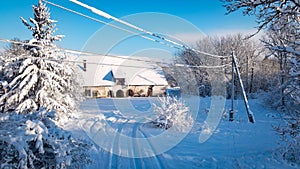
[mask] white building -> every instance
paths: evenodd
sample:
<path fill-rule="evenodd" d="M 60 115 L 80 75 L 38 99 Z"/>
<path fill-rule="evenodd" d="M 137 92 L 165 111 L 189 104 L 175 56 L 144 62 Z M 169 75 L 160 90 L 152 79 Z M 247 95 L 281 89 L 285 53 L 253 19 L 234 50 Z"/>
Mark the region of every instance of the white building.
<path fill-rule="evenodd" d="M 84 56 L 77 59 L 82 62 L 86 61 L 86 70 L 83 64 L 81 66 L 80 73 L 83 79 L 83 86 L 85 90 L 85 96 L 94 98 L 101 97 L 116 97 L 139 96 L 156 96 L 165 94 L 165 89 L 168 85 L 162 70 L 158 65 L 153 63 L 149 58 L 145 58 L 128 56 Z M 149 60 L 150 62 L 146 62 L 143 60 Z M 152 90 L 152 92 L 149 92 L 149 89 Z"/>

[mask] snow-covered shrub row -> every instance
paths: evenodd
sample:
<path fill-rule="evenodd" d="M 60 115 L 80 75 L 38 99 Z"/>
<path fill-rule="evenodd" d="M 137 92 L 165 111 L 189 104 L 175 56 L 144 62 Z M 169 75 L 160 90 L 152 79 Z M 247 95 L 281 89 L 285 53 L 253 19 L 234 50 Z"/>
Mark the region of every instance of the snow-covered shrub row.
<path fill-rule="evenodd" d="M 173 128 L 178 131 L 185 131 L 193 125 L 194 121 L 192 117 L 189 113 L 189 107 L 186 106 L 182 100 L 175 97 L 172 97 L 168 96 L 166 97 L 162 97 L 158 98 L 161 105 L 152 104 L 154 105 L 154 110 L 156 114 L 156 119 L 154 122 L 155 125 L 161 128 L 167 129 L 172 127 Z"/>
<path fill-rule="evenodd" d="M 85 141 L 76 139 L 73 138 L 70 133 L 60 128 L 49 118 L 41 118 L 35 114 L 26 115 L 18 114 L 0 114 L 0 124 L 1 128 L 0 133 L 0 168 L 21 168 L 25 169 L 30 168 L 30 169 L 51 168 L 82 168 L 84 164 L 90 162 L 88 154 L 91 145 Z"/>

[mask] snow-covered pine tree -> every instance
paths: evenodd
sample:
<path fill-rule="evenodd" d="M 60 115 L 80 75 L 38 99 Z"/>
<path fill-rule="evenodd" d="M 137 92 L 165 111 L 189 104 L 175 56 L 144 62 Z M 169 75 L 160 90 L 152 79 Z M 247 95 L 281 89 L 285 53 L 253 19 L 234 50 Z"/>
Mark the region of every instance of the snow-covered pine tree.
<path fill-rule="evenodd" d="M 32 31 L 33 39 L 31 39 L 25 47 L 29 54 L 23 54 L 8 59 L 4 67 L 4 73 L 7 79 L 13 79 L 9 81 L 9 89 L 7 93 L 0 98 L 0 102 L 5 102 L 4 111 L 13 111 L 20 113 L 38 112 L 45 109 L 49 112 L 53 111 L 57 119 L 71 116 L 71 112 L 75 110 L 75 101 L 72 96 L 76 91 L 75 87 L 76 81 L 74 81 L 75 71 L 73 66 L 69 63 L 64 62 L 64 55 L 57 50 L 54 42 L 59 40 L 63 37 L 60 35 L 54 35 L 55 31 L 55 21 L 50 19 L 50 13 L 48 8 L 39 0 L 38 5 L 33 5 L 34 18 L 30 18 L 30 23 L 21 17 L 22 21 L 27 28 Z"/>
<path fill-rule="evenodd" d="M 30 20 L 31 24 L 22 18 L 22 22 L 33 32 L 33 39 L 27 42 L 29 44 L 18 49 L 20 45 L 10 45 L 17 50 L 7 50 L 4 54 L 5 65 L 3 70 L 4 76 L 1 80 L 7 80 L 9 85 L 5 85 L 8 90 L 0 99 L 0 103 L 4 106 L 4 113 L 0 113 L 0 124 L 1 128 L 0 133 L 0 168 L 19 168 L 26 169 L 53 168 L 57 169 L 68 168 L 81 168 L 90 161 L 88 155 L 91 145 L 88 141 L 81 140 L 72 136 L 70 132 L 63 130 L 51 116 L 49 118 L 50 113 L 54 112 L 56 118 L 61 122 L 62 117 L 68 117 L 75 109 L 75 96 L 77 83 L 74 69 L 71 64 L 63 62 L 65 56 L 56 49 L 53 42 L 59 40 L 62 36 L 53 36 L 54 32 L 54 21 L 50 19 L 50 14 L 48 8 L 39 0 L 38 5 L 33 6 L 34 14 L 34 18 Z M 23 51 L 23 47 L 27 51 Z"/>

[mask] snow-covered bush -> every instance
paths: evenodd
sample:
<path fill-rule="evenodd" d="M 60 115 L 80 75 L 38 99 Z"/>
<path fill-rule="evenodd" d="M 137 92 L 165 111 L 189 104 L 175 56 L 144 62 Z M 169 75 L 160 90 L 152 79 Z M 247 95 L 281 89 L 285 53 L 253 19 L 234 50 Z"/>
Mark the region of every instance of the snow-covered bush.
<path fill-rule="evenodd" d="M 154 104 L 154 110 L 156 114 L 156 119 L 154 122 L 155 125 L 161 128 L 168 129 L 172 127 L 173 127 L 178 131 L 185 131 L 193 125 L 194 121 L 192 117 L 189 113 L 189 107 L 186 106 L 182 100 L 175 97 L 171 97 L 167 96 L 168 97 L 164 97 L 158 98 L 160 102 L 161 105 L 158 105 Z"/>
<path fill-rule="evenodd" d="M 268 107 L 275 108 L 275 109 L 277 108 L 281 108 L 281 99 L 280 101 L 281 95 L 279 89 L 278 90 L 274 89 L 273 91 L 267 92 L 261 90 L 256 93 L 257 94 L 259 99 L 262 103 Z"/>
<path fill-rule="evenodd" d="M 25 169 L 30 168 L 30 169 L 51 168 L 82 168 L 86 163 L 90 161 L 88 157 L 88 152 L 91 146 L 90 144 L 84 141 L 73 138 L 70 133 L 59 128 L 53 121 L 48 118 L 40 119 L 37 114 L 28 115 L 12 114 L 0 114 L 0 124 L 1 128 L 0 133 L 0 168 L 21 168 Z"/>

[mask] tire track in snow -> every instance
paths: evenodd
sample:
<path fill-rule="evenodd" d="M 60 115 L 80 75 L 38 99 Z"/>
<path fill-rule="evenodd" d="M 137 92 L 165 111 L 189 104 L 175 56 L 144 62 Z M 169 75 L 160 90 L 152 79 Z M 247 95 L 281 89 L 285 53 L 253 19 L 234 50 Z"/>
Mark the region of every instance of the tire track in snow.
<path fill-rule="evenodd" d="M 161 169 L 167 169 L 168 167 L 164 165 L 166 164 L 164 159 L 163 159 L 162 155 L 156 155 L 152 157 L 149 157 L 149 159 L 153 159 L 157 165 L 157 167 L 155 167 L 156 169 L 160 168 Z M 154 146 L 149 139 L 146 139 L 153 152 L 153 154 L 159 154 L 156 151 Z M 143 138 L 150 138 L 151 136 L 145 132 L 139 129 L 139 132 L 142 134 Z"/>
<path fill-rule="evenodd" d="M 132 143 L 132 147 L 133 151 L 132 149 L 133 156 L 140 156 L 141 153 L 139 152 L 141 151 L 139 145 L 138 141 L 134 139 L 131 140 L 133 140 Z M 142 158 L 131 158 L 133 159 L 132 162 L 133 165 L 130 167 L 137 169 L 145 168 L 143 164 Z M 132 130 L 132 138 L 138 138 L 137 136 L 139 129 L 139 127 L 143 124 L 139 123 L 135 123 Z"/>
<path fill-rule="evenodd" d="M 101 127 L 102 129 L 102 122 L 101 124 L 102 119 L 94 118 L 93 118 L 89 116 L 83 119 L 79 122 L 81 126 L 87 135 L 91 140 L 91 141 L 95 141 L 93 139 L 95 138 L 90 134 L 97 132 Z M 107 165 L 105 163 L 101 162 L 99 163 L 97 163 L 97 167 L 102 168 L 107 168 Z M 105 154 L 109 154 L 109 152 L 105 151 L 102 149 L 102 153 Z M 101 125 L 98 124 L 100 123 Z M 101 160 L 100 158 L 99 160 Z"/>
<path fill-rule="evenodd" d="M 122 168 L 120 167 L 121 163 L 119 162 L 121 157 L 121 156 L 114 154 L 115 150 L 117 150 L 117 154 L 120 154 L 120 135 L 122 131 L 122 130 L 124 127 L 128 122 L 128 119 L 126 122 L 122 123 L 119 124 L 115 135 L 112 143 L 111 152 L 108 152 L 109 155 L 108 166 L 109 169 L 113 169 Z"/>

